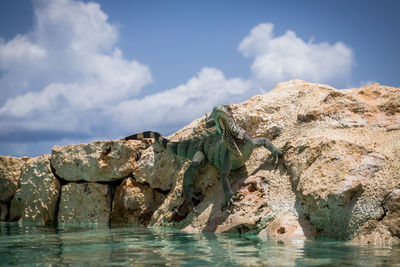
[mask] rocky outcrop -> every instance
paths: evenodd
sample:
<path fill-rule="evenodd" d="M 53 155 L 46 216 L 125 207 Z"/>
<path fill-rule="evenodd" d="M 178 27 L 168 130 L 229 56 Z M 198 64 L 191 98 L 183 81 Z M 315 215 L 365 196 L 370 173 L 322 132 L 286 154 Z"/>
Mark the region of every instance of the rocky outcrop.
<path fill-rule="evenodd" d="M 340 90 L 332 90 L 324 94 L 321 100 L 321 106 L 310 109 L 304 114 L 299 114 L 299 120 L 307 121 L 318 120 L 324 120 L 329 122 L 332 126 L 339 127 L 350 127 L 369 126 L 388 127 L 388 129 L 394 129 L 400 126 L 400 118 L 398 114 L 400 113 L 400 93 L 398 88 L 390 87 L 384 87 L 377 84 L 371 84 L 358 89 L 338 91 Z"/>
<path fill-rule="evenodd" d="M 398 244 L 398 239 L 400 236 L 400 189 L 395 189 L 387 196 L 383 203 L 383 208 L 385 212 L 381 218 L 376 219 L 367 221 L 361 228 L 356 236 L 355 240 L 370 244 L 380 244 L 385 243 L 394 244 Z"/>
<path fill-rule="evenodd" d="M 279 84 L 267 94 L 255 96 L 243 103 L 231 105 L 235 121 L 253 137 L 266 137 L 279 147 L 289 141 L 293 147 L 276 165 L 271 162 L 269 152 L 263 148 L 257 148 L 243 167 L 230 173 L 231 188 L 242 196 L 229 211 L 222 211 L 223 193 L 218 169 L 208 163 L 201 167 L 196 175 L 194 188 L 195 196 L 194 203 L 197 213 L 185 209 L 185 202 L 181 196 L 183 174 L 189 165 L 188 161 L 150 146 L 148 141 L 105 141 L 86 144 L 54 147 L 50 161 L 52 167 L 49 171 L 49 157 L 28 160 L 22 168 L 16 166 L 15 176 L 18 182 L 18 170 L 22 170 L 20 183 L 11 182 L 14 186 L 0 205 L 2 220 L 18 219 L 40 221 L 54 220 L 58 217 L 58 222 L 97 222 L 130 223 L 154 226 L 175 227 L 187 232 L 226 232 L 255 233 L 262 237 L 269 237 L 281 239 L 301 239 L 325 237 L 371 243 L 384 242 L 399 243 L 400 142 L 400 89 L 374 84 L 355 89 L 338 90 L 326 85 L 310 83 L 298 79 Z M 205 117 L 196 120 L 168 138 L 174 142 L 204 133 Z M 45 210 L 60 193 L 55 193 L 50 197 L 49 190 L 57 191 L 57 178 L 62 184 L 58 208 Z M 32 189 L 39 192 L 30 199 L 48 199 L 41 201 L 27 201 L 28 195 L 22 194 Z M 39 179 L 50 181 L 38 184 Z M 32 180 L 35 175 L 43 178 Z M 38 169 L 38 173 L 29 170 Z"/>
<path fill-rule="evenodd" d="M 144 225 L 148 225 L 153 214 L 159 207 L 165 199 L 165 195 L 145 184 L 141 184 L 137 182 L 132 178 L 126 178 L 116 190 L 113 203 L 111 215 L 111 223 L 132 223 Z"/>
<path fill-rule="evenodd" d="M 150 224 L 157 226 L 177 227 L 189 232 L 213 231 L 218 232 L 258 232 L 262 230 L 261 235 L 289 238 L 311 237 L 310 230 L 317 237 L 324 237 L 342 239 L 352 239 L 366 222 L 380 219 L 386 212 L 383 203 L 386 196 L 393 190 L 400 187 L 399 162 L 400 134 L 396 127 L 400 114 L 397 103 L 400 103 L 399 89 L 375 84 L 356 89 L 338 90 L 325 85 L 308 83 L 299 79 L 279 84 L 270 92 L 264 95 L 256 96 L 243 103 L 232 106 L 236 122 L 254 137 L 265 136 L 280 146 L 289 141 L 293 147 L 276 167 L 268 161 L 269 152 L 262 148 L 256 149 L 250 159 L 242 169 L 231 172 L 230 178 L 233 190 L 242 192 L 243 197 L 229 213 L 220 211 L 220 207 L 223 197 L 218 171 L 213 173 L 213 167 L 204 167 L 195 184 L 207 181 L 206 191 L 195 185 L 195 189 L 200 193 L 200 201 L 196 208 L 199 214 L 190 213 L 185 217 L 179 216 L 179 212 L 184 205 L 181 198 L 176 197 L 180 193 L 182 176 L 187 165 L 183 164 L 179 172 L 175 174 L 174 180 L 176 181 L 165 201 L 154 214 Z M 197 120 L 169 138 L 177 141 L 203 132 L 204 118 Z M 275 225 L 287 229 L 276 236 Z M 175 173 L 174 167 L 164 172 Z M 391 233 L 394 239 L 399 237 Z M 290 221 L 286 216 L 290 213 Z"/>
<path fill-rule="evenodd" d="M 359 200 L 368 184 L 373 178 L 375 173 L 383 168 L 387 164 L 384 156 L 370 149 L 342 140 L 332 140 L 318 137 L 295 141 L 296 150 L 287 157 L 291 174 L 291 178 L 295 189 L 298 200 L 305 208 L 305 212 L 310 218 L 311 223 L 318 229 L 320 235 L 345 239 L 352 235 L 362 224 L 372 216 L 379 217 L 382 213 L 379 200 L 372 199 L 368 201 L 368 206 L 363 205 Z M 353 214 L 353 209 L 361 208 L 357 214 Z"/>
<path fill-rule="evenodd" d="M 111 205 L 111 197 L 110 186 L 105 184 L 91 183 L 69 183 L 66 185 L 62 186 L 60 202 L 59 206 L 58 219 L 58 223 L 70 223 L 74 222 L 81 223 L 109 223 L 110 219 Z"/>
<path fill-rule="evenodd" d="M 85 144 L 62 146 L 55 146 L 52 151 L 51 160 L 51 164 L 54 169 L 56 174 L 63 179 L 69 181 L 107 182 L 123 179 L 132 173 L 137 158 L 139 158 L 140 150 L 145 148 L 146 144 L 136 141 L 101 141 Z"/>
<path fill-rule="evenodd" d="M 0 221 L 5 221 L 9 220 L 9 214 L 10 202 L 15 194 L 18 188 L 21 174 L 21 170 L 25 162 L 29 158 L 20 159 L 7 156 L 0 156 Z"/>
<path fill-rule="evenodd" d="M 309 220 L 303 218 L 299 218 L 296 214 L 292 213 L 288 213 L 274 220 L 265 228 L 259 233 L 260 237 L 280 239 L 301 239 L 299 240 L 308 239 L 312 239 L 316 238 L 317 234 L 315 227 L 311 224 Z"/>
<path fill-rule="evenodd" d="M 171 156 L 164 153 L 158 153 L 154 151 L 153 146 L 148 149 L 144 150 L 140 158 L 137 163 L 134 167 L 132 173 L 136 180 L 140 183 L 144 183 L 149 184 L 151 188 L 156 188 L 161 190 L 166 191 L 170 190 L 174 182 L 176 176 L 180 169 L 180 166 L 177 158 Z"/>
<path fill-rule="evenodd" d="M 12 201 L 11 200 L 10 220 L 15 220 L 20 219 L 24 221 L 45 223 L 55 221 L 57 217 L 57 213 L 60 190 L 60 184 L 56 177 L 52 173 L 49 160 L 49 155 L 45 155 L 40 157 L 29 159 L 21 170 L 20 187 L 16 192 Z"/>
<path fill-rule="evenodd" d="M 18 185 L 20 178 L 22 166 L 23 166 L 26 160 L 22 159 L 15 158 L 7 156 L 5 157 L 0 156 L 0 202 L 5 203 L 11 200 L 15 193 L 18 188 Z"/>

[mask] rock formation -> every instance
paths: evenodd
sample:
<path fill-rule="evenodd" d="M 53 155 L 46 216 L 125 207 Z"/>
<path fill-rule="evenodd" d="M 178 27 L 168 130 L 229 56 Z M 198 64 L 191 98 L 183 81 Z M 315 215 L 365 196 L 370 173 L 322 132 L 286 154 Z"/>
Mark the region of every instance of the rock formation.
<path fill-rule="evenodd" d="M 298 79 L 278 84 L 272 91 L 262 95 L 255 96 L 243 103 L 232 105 L 233 114 L 237 123 L 253 137 L 266 137 L 279 147 L 289 141 L 293 147 L 277 165 L 271 164 L 268 150 L 261 148 L 256 149 L 244 167 L 230 173 L 232 189 L 241 192 L 242 197 L 230 211 L 221 211 L 220 205 L 223 200 L 223 194 L 219 178 L 219 170 L 207 163 L 200 169 L 195 180 L 197 214 L 185 211 L 181 196 L 183 174 L 189 163 L 166 152 L 160 152 L 146 141 L 100 141 L 87 144 L 54 147 L 51 155 L 30 159 L 16 159 L 9 157 L 0 157 L 0 208 L 2 221 L 16 220 L 42 222 L 95 222 L 132 223 L 153 226 L 175 227 L 187 232 L 225 232 L 256 233 L 263 237 L 270 237 L 282 239 L 300 239 L 324 237 L 370 243 L 387 242 L 392 243 L 399 242 L 400 232 L 400 89 L 374 84 L 355 89 L 338 90 L 326 85 L 310 83 Z M 194 121 L 168 138 L 172 140 L 180 140 L 201 134 L 204 129 L 205 117 Z"/>
<path fill-rule="evenodd" d="M 63 223 L 71 223 L 75 222 L 80 223 L 110 223 L 111 202 L 112 200 L 110 196 L 110 185 L 95 183 L 74 183 L 72 182 L 62 186 L 58 216 L 58 222 Z"/>
<path fill-rule="evenodd" d="M 132 173 L 132 169 L 139 155 L 141 149 L 146 147 L 138 142 L 101 141 L 97 141 L 89 144 L 85 144 L 62 146 L 55 146 L 52 151 L 51 160 L 51 164 L 54 169 L 56 174 L 63 179 L 69 181 L 107 182 L 109 182 L 126 177 Z"/>
<path fill-rule="evenodd" d="M 55 221 L 57 217 L 57 213 L 60 191 L 60 183 L 56 177 L 52 173 L 48 155 L 45 155 L 27 160 L 21 170 L 21 174 L 19 184 L 19 188 L 16 192 L 11 202 L 10 218 L 11 220 L 20 219 L 24 221 L 37 222 L 45 223 Z"/>

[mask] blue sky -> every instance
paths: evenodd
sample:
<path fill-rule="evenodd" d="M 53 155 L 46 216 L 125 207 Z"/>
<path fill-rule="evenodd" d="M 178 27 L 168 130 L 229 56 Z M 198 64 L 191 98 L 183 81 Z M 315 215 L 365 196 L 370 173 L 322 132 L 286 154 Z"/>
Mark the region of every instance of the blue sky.
<path fill-rule="evenodd" d="M 329 84 L 337 88 L 358 87 L 371 82 L 400 87 L 400 53 L 398 48 L 400 41 L 400 1 L 151 1 L 84 1 L 60 0 L 16 1 L 2 0 L 0 7 L 0 155 L 33 156 L 51 152 L 52 145 L 86 142 L 105 139 L 115 139 L 140 131 L 153 129 L 167 135 L 208 111 L 216 104 L 241 102 L 253 95 L 267 92 L 278 82 L 296 78 Z"/>

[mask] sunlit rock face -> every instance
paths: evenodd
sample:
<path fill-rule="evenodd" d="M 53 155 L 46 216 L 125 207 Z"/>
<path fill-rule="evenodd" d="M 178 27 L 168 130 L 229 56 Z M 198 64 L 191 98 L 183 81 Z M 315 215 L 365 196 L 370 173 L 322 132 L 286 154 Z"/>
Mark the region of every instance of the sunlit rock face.
<path fill-rule="evenodd" d="M 111 209 L 110 186 L 105 184 L 91 183 L 69 183 L 66 185 L 62 186 L 61 193 L 58 216 L 58 222 L 61 223 L 109 223 Z"/>
<path fill-rule="evenodd" d="M 12 201 L 11 200 L 10 220 L 15 220 L 19 219 L 23 221 L 46 223 L 56 221 L 60 191 L 60 183 L 52 173 L 48 155 L 44 155 L 39 157 L 28 159 L 21 170 L 21 175 L 19 183 L 19 188 L 16 192 Z"/>
<path fill-rule="evenodd" d="M 15 158 L 8 156 L 0 156 L 0 202 L 5 203 L 11 200 L 15 193 L 18 188 L 19 180 L 20 180 L 21 172 L 22 167 L 27 159 L 23 159 Z"/>
<path fill-rule="evenodd" d="M 400 118 L 400 89 L 373 84 L 356 89 L 337 90 L 327 85 L 309 83 L 298 79 L 279 84 L 267 94 L 252 97 L 248 101 L 231 106 L 237 123 L 253 137 L 265 136 L 279 147 L 289 141 L 293 147 L 284 158 L 275 166 L 268 161 L 269 152 L 263 148 L 256 149 L 244 167 L 230 173 L 231 184 L 234 191 L 240 191 L 243 196 L 230 212 L 221 211 L 220 207 L 223 197 L 218 170 L 212 173 L 212 166 L 205 166 L 196 178 L 195 189 L 201 193 L 201 200 L 196 207 L 198 214 L 191 212 L 185 217 L 179 216 L 176 211 L 182 206 L 183 200 L 177 196 L 181 190 L 182 176 L 187 164 L 175 176 L 176 183 L 160 208 L 154 213 L 151 224 L 180 228 L 189 232 L 213 231 L 220 232 L 258 232 L 264 229 L 262 236 L 270 236 L 292 238 L 326 237 L 340 239 L 353 239 L 363 225 L 370 220 L 380 220 L 385 213 L 384 199 L 393 190 L 400 187 L 400 165 L 398 160 L 400 144 L 399 122 Z M 204 118 L 193 122 L 169 138 L 178 140 L 192 136 L 202 132 L 204 128 Z M 272 231 L 279 225 L 290 225 L 280 234 Z M 165 172 L 172 172 L 176 169 L 170 169 Z M 396 234 L 389 234 L 396 239 Z"/>
<path fill-rule="evenodd" d="M 111 140 L 109 141 L 98 141 L 87 144 L 83 144 L 63 146 L 55 146 L 52 151 L 51 160 L 51 164 L 54 169 L 57 176 L 67 181 L 109 182 L 123 179 L 131 174 L 137 158 L 139 157 L 139 150 L 145 146 L 136 141 L 125 141 Z"/>
<path fill-rule="evenodd" d="M 153 214 L 163 202 L 165 198 L 165 194 L 156 190 L 145 184 L 141 184 L 137 182 L 132 178 L 126 178 L 119 186 L 116 190 L 113 203 L 111 217 L 111 223 L 131 223 L 143 225 L 148 225 Z"/>
<path fill-rule="evenodd" d="M 185 209 L 185 200 L 181 197 L 183 176 L 189 165 L 190 161 L 178 157 L 155 146 L 149 147 L 149 140 L 139 141 L 100 141 L 87 144 L 54 147 L 51 155 L 32 159 L 6 159 L 0 164 L 1 220 L 28 220 L 35 221 L 129 223 L 153 226 L 175 227 L 187 232 L 234 232 L 259 234 L 262 238 L 267 237 L 281 239 L 303 239 L 324 237 L 347 240 L 352 239 L 356 242 L 398 242 L 399 235 L 400 145 L 400 89 L 374 84 L 354 89 L 337 90 L 327 85 L 311 83 L 299 80 L 293 80 L 279 84 L 267 94 L 255 96 L 242 103 L 231 105 L 234 121 L 252 137 L 267 137 L 278 147 L 290 141 L 291 147 L 276 165 L 270 159 L 270 152 L 264 148 L 256 148 L 249 159 L 242 168 L 232 171 L 229 176 L 233 192 L 240 192 L 240 196 L 229 210 L 221 210 L 224 196 L 219 176 L 221 171 L 207 162 L 199 168 L 194 181 L 194 200 L 195 210 Z M 205 116 L 194 121 L 176 133 L 168 137 L 172 142 L 202 135 L 205 131 Z"/>

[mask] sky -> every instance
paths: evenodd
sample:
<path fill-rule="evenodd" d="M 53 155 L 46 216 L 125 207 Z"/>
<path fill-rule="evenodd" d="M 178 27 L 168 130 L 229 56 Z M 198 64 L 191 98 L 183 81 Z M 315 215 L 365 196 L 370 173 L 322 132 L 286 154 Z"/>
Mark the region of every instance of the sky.
<path fill-rule="evenodd" d="M 0 155 L 21 156 L 38 156 L 50 152 L 53 146 L 120 138 L 140 131 L 153 130 L 168 135 L 208 112 L 216 105 L 242 102 L 254 95 L 268 92 L 279 82 L 296 79 L 328 84 L 338 89 L 359 87 L 374 82 L 390 86 L 400 87 L 400 15 L 400 1 L 339 0 L 335 1 L 276 1 L 200 0 L 196 1 L 166 0 L 129 1 L 17 0 L 1 0 L 0 5 Z"/>

